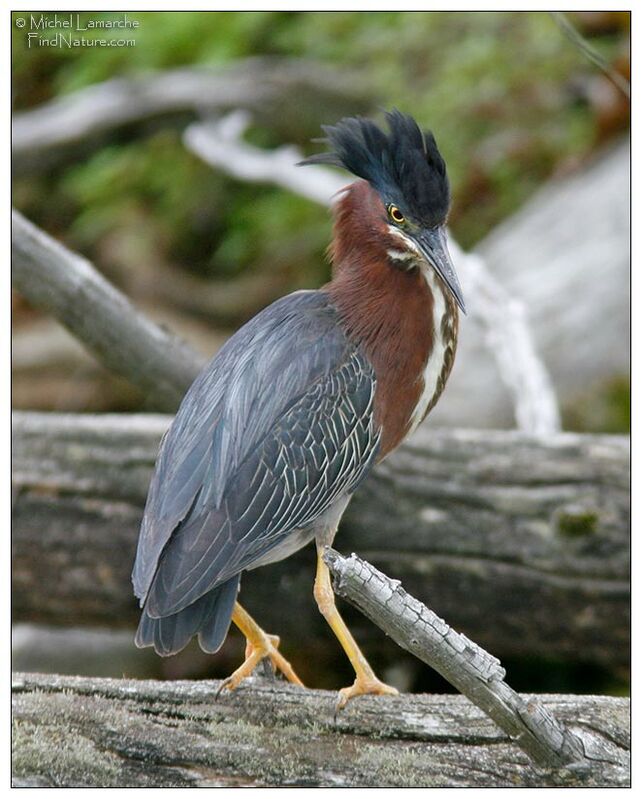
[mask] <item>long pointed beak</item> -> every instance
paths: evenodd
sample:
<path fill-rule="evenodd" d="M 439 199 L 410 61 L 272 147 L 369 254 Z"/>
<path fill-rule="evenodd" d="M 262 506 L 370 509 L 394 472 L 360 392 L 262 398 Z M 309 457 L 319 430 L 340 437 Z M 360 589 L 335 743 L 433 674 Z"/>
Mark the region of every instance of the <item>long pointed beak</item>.
<path fill-rule="evenodd" d="M 432 266 L 447 286 L 464 314 L 466 314 L 466 310 L 461 287 L 448 251 L 445 226 L 432 229 L 424 229 L 415 239 L 416 243 L 427 260 Z"/>

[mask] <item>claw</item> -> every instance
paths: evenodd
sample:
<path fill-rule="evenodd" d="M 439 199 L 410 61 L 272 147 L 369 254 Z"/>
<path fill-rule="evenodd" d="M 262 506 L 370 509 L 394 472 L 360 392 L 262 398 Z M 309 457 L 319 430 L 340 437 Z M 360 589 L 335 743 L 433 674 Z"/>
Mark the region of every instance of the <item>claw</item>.
<path fill-rule="evenodd" d="M 218 700 L 223 690 L 227 688 L 227 685 L 229 681 L 229 677 L 228 679 L 223 680 L 219 686 L 214 696 L 214 701 Z"/>
<path fill-rule="evenodd" d="M 368 694 L 383 695 L 398 695 L 398 689 L 384 683 L 375 677 L 357 676 L 353 685 L 340 690 L 335 710 L 335 714 L 347 704 L 349 700 L 357 696 Z"/>

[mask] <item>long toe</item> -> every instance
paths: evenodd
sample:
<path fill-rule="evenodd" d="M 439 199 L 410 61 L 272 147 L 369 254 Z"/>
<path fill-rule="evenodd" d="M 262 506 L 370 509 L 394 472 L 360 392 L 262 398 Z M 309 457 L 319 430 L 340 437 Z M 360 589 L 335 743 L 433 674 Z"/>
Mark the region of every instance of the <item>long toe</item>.
<path fill-rule="evenodd" d="M 290 664 L 278 651 L 274 646 L 269 653 L 270 659 L 275 669 L 280 671 L 289 682 L 304 687 L 304 685 Z"/>
<path fill-rule="evenodd" d="M 226 690 L 232 691 L 236 689 L 242 681 L 251 675 L 264 656 L 257 650 L 252 650 L 241 665 L 241 666 L 234 671 L 222 684 L 219 691 Z"/>
<path fill-rule="evenodd" d="M 347 703 L 351 699 L 357 696 L 368 694 L 383 695 L 398 695 L 398 690 L 392 686 L 386 684 L 375 677 L 360 677 L 358 676 L 352 686 L 347 687 L 340 690 L 336 708 L 338 710 L 342 709 Z"/>
<path fill-rule="evenodd" d="M 251 676 L 258 664 L 265 658 L 269 658 L 275 669 L 281 672 L 288 681 L 303 687 L 303 683 L 295 672 L 291 665 L 279 652 L 277 648 L 279 641 L 278 637 L 265 635 L 261 645 L 247 644 L 246 649 L 246 659 L 240 667 L 222 683 L 219 692 L 223 690 L 235 690 L 243 680 Z"/>

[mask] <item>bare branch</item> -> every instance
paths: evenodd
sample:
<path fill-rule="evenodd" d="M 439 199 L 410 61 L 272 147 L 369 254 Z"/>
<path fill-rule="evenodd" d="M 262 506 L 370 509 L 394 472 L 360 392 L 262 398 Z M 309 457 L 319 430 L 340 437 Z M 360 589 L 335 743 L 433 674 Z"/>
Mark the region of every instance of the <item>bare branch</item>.
<path fill-rule="evenodd" d="M 363 112 L 372 104 L 371 91 L 359 78 L 304 59 L 248 58 L 219 69 L 187 67 L 128 78 L 117 78 L 89 86 L 72 94 L 58 98 L 33 109 L 15 114 L 12 121 L 12 149 L 14 174 L 26 173 L 77 156 L 79 150 L 86 151 L 102 145 L 109 134 L 116 130 L 138 124 L 170 124 L 174 119 L 183 127 L 186 122 L 207 113 L 223 113 L 239 107 L 251 110 L 260 123 L 287 136 L 306 138 L 314 133 L 329 114 L 337 118 L 346 114 Z"/>
<path fill-rule="evenodd" d="M 493 356 L 498 373 L 513 400 L 516 427 L 525 432 L 544 435 L 561 430 L 561 419 L 554 387 L 546 366 L 539 354 L 532 336 L 524 303 L 511 295 L 489 269 L 486 260 L 477 253 L 465 253 L 451 237 L 449 244 L 459 274 L 465 275 L 465 287 L 471 298 L 471 317 L 481 323 L 487 350 Z"/>
<path fill-rule="evenodd" d="M 336 172 L 323 168 L 304 170 L 295 165 L 304 156 L 295 146 L 284 146 L 271 151 L 265 151 L 244 142 L 242 137 L 251 122 L 251 115 L 245 111 L 236 111 L 215 122 L 195 123 L 187 127 L 184 133 L 183 140 L 187 148 L 211 166 L 221 170 L 244 182 L 272 183 L 301 196 L 323 205 L 329 205 L 337 192 L 350 181 Z"/>
<path fill-rule="evenodd" d="M 601 759 L 611 762 L 612 753 L 594 741 L 586 740 L 564 727 L 541 705 L 532 700 L 527 702 L 504 682 L 505 672 L 499 661 L 461 634 L 456 632 L 428 608 L 403 590 L 398 580 L 392 580 L 354 554 L 348 559 L 327 547 L 324 558 L 332 573 L 335 592 L 353 603 L 372 621 L 379 626 L 401 646 L 432 667 L 480 708 L 506 732 L 512 740 L 542 766 L 556 768 L 573 763 L 588 768 L 591 762 Z"/>
<path fill-rule="evenodd" d="M 161 410 L 175 410 L 185 392 L 204 364 L 204 360 L 185 344 L 138 313 L 126 298 L 98 273 L 89 261 L 70 251 L 29 222 L 17 211 L 12 212 L 12 279 L 14 287 L 31 303 L 53 315 L 68 329 L 107 367 L 151 395 L 150 407 Z"/>
<path fill-rule="evenodd" d="M 605 59 L 591 46 L 570 21 L 566 13 L 551 11 L 550 15 L 567 37 L 583 55 L 600 69 L 626 97 L 630 99 L 630 83 L 607 63 Z"/>

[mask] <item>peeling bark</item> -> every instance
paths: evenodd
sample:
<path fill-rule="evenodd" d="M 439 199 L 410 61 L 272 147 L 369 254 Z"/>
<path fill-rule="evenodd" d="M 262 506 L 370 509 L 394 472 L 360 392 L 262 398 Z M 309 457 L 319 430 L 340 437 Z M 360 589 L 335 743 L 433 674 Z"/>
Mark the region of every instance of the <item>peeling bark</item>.
<path fill-rule="evenodd" d="M 432 611 L 405 591 L 398 580 L 391 579 L 355 555 L 345 558 L 328 547 L 323 556 L 332 574 L 334 591 L 356 606 L 400 645 L 436 670 L 491 718 L 536 762 L 545 767 L 556 768 L 570 764 L 587 765 L 587 751 L 594 760 L 609 759 L 609 751 L 599 743 L 584 740 L 566 728 L 539 703 L 532 700 L 525 702 L 504 680 L 506 673 L 499 660 L 491 655 L 465 636 L 457 632 Z"/>

